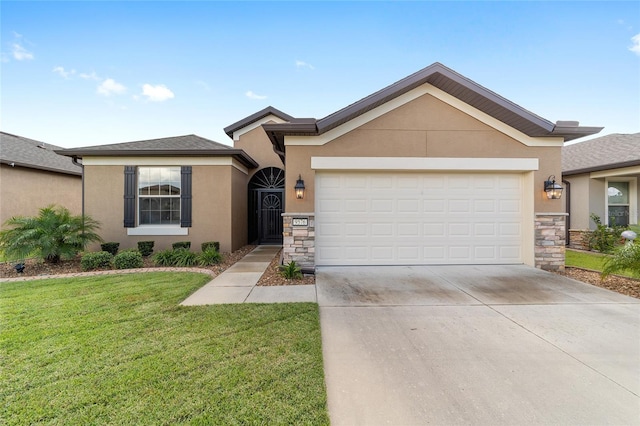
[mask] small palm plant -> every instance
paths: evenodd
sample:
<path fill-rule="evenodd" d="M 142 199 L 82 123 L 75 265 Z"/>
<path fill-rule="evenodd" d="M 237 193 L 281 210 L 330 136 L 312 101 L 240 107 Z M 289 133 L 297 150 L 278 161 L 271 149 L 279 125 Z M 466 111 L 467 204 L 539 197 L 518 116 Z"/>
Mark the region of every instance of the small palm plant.
<path fill-rule="evenodd" d="M 0 231 L 0 248 L 8 260 L 19 260 L 32 256 L 40 258 L 49 263 L 58 263 L 60 259 L 72 257 L 85 248 L 88 243 L 103 241 L 95 231 L 99 229 L 100 223 L 88 216 L 73 216 L 66 207 L 51 205 L 39 210 L 39 214 L 33 217 L 21 216 L 16 216 L 7 220 L 4 225 L 9 228 Z"/>
<path fill-rule="evenodd" d="M 297 265 L 295 261 L 292 261 L 287 264 L 280 266 L 280 273 L 284 278 L 289 279 L 293 279 L 302 278 L 301 268 Z"/>

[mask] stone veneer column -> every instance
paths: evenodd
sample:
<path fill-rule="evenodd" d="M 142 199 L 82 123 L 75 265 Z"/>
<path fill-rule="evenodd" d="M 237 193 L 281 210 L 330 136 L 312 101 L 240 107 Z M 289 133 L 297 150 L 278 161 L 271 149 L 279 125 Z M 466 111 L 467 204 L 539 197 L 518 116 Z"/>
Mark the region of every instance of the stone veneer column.
<path fill-rule="evenodd" d="M 286 264 L 293 260 L 300 266 L 307 268 L 315 266 L 315 213 L 283 213 L 283 262 Z"/>
<path fill-rule="evenodd" d="M 565 231 L 566 213 L 535 213 L 535 266 L 540 269 L 552 271 L 564 271 L 565 267 L 565 240 L 566 236 Z"/>

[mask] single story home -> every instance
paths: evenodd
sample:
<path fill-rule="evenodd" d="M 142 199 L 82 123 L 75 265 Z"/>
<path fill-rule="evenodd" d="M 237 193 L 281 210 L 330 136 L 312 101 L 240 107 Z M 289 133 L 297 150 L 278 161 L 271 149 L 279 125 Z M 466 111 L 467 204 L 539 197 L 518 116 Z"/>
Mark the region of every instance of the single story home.
<path fill-rule="evenodd" d="M 126 248 L 141 240 L 154 240 L 160 249 L 175 241 L 190 240 L 192 244 L 213 240 L 220 242 L 222 251 L 233 250 L 249 242 L 283 244 L 284 262 L 294 260 L 303 266 L 336 265 L 507 264 L 528 264 L 547 269 L 564 268 L 565 218 L 564 200 L 551 198 L 556 176 L 561 176 L 561 150 L 564 142 L 600 132 L 600 127 L 584 127 L 573 121 L 549 122 L 437 62 L 322 119 L 295 118 L 270 106 L 223 129 L 233 140 L 233 148 L 194 135 L 64 150 L 59 153 L 81 159 L 85 169 L 85 211 L 103 223 L 102 236 Z"/>
<path fill-rule="evenodd" d="M 562 150 L 562 178 L 565 183 L 567 195 L 566 199 L 569 216 L 568 226 L 570 235 L 569 244 L 574 247 L 582 247 L 582 234 L 586 231 L 595 229 L 595 224 L 590 218 L 590 214 L 595 214 L 601 218 L 602 223 L 609 225 L 628 225 L 638 224 L 638 212 L 640 204 L 640 190 L 637 185 L 640 177 L 640 133 L 633 134 L 612 134 L 586 141 L 565 146 Z"/>
<path fill-rule="evenodd" d="M 40 208 L 53 204 L 61 205 L 67 208 L 74 214 L 81 215 L 82 179 L 82 171 L 81 166 L 73 163 L 71 158 L 58 154 L 54 151 L 62 148 L 49 144 L 4 132 L 0 132 L 0 224 L 4 224 L 8 219 L 14 216 L 33 216 L 38 214 Z"/>

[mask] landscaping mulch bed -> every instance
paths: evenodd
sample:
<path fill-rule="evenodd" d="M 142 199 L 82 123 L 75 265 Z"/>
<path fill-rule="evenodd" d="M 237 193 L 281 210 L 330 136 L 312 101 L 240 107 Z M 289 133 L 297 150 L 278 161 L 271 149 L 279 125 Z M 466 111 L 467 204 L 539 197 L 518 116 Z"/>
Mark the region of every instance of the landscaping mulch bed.
<path fill-rule="evenodd" d="M 601 280 L 600 272 L 581 269 L 579 268 L 567 267 L 564 272 L 558 272 L 558 274 L 580 281 L 620 293 L 625 295 L 640 299 L 640 280 L 614 275 L 608 276 L 605 280 Z"/>
<path fill-rule="evenodd" d="M 636 298 L 640 298 L 640 280 L 613 275 L 602 281 L 599 272 L 577 268 L 567 267 L 564 272 L 557 272 L 561 275 Z M 57 264 L 49 264 L 36 260 L 30 259 L 25 262 L 26 266 L 23 274 L 18 274 L 13 267 L 14 263 L 6 262 L 0 264 L 0 278 L 8 278 L 36 276 L 56 275 L 83 272 L 80 266 L 80 256 L 76 258 L 62 261 Z M 300 279 L 289 280 L 280 275 L 279 270 L 281 256 L 279 251 L 259 281 L 257 285 L 262 286 L 296 285 L 315 284 L 315 275 L 306 275 Z M 223 253 L 223 260 L 220 264 L 203 268 L 213 271 L 216 275 L 221 273 L 242 258 L 256 247 L 255 245 L 247 245 L 238 250 L 228 253 Z M 155 267 L 150 258 L 144 258 L 144 268 L 150 268 Z"/>

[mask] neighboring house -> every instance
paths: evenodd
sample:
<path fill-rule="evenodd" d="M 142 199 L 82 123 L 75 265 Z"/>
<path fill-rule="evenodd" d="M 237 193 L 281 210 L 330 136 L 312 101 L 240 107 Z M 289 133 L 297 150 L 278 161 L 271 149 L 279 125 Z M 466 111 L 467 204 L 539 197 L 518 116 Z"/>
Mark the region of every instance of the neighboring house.
<path fill-rule="evenodd" d="M 173 241 L 190 240 L 194 244 L 210 240 L 220 241 L 222 250 L 234 249 L 248 242 L 283 243 L 285 263 L 293 259 L 304 266 L 336 265 L 527 264 L 549 269 L 564 268 L 565 200 L 547 199 L 543 184 L 551 174 L 561 176 L 561 148 L 566 141 L 597 133 L 601 128 L 579 126 L 577 122 L 548 122 L 438 63 L 434 64 L 320 120 L 295 118 L 270 107 L 224 128 L 234 142 L 234 148 L 193 136 L 64 150 L 63 155 L 82 157 L 85 172 L 87 212 L 108 225 L 105 239 L 120 242 L 125 248 L 142 239 L 153 239 L 161 249 Z"/>
<path fill-rule="evenodd" d="M 6 220 L 14 216 L 30 216 L 37 215 L 40 208 L 53 204 L 61 205 L 68 208 L 73 214 L 81 214 L 82 180 L 82 169 L 69 158 L 54 152 L 59 147 L 0 131 L 0 223 L 4 224 Z"/>
<path fill-rule="evenodd" d="M 637 224 L 640 194 L 637 181 L 640 176 L 640 133 L 634 134 L 612 134 L 587 141 L 565 146 L 562 151 L 562 175 L 566 185 L 570 234 L 570 246 L 581 246 L 583 230 L 595 229 L 595 224 L 590 218 L 590 214 L 597 214 L 605 225 L 622 225 Z"/>

